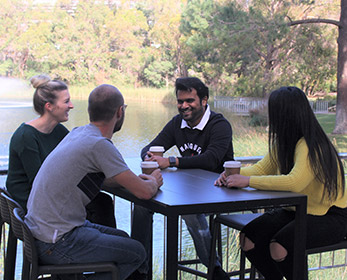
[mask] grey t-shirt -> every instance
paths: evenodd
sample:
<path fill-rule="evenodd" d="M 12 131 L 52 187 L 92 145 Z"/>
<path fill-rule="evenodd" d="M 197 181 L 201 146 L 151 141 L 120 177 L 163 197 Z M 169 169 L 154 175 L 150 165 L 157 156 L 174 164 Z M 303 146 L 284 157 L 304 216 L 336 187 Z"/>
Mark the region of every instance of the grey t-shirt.
<path fill-rule="evenodd" d="M 49 155 L 45 160 L 35 178 L 31 192 L 27 204 L 28 212 L 25 218 L 26 223 L 32 232 L 35 238 L 47 243 L 54 243 L 60 239 L 64 234 L 76 227 L 84 224 L 86 217 L 86 211 L 85 207 L 99 189 L 89 189 L 79 182 L 89 173 L 102 173 L 108 178 L 115 176 L 129 169 L 122 156 L 109 139 L 102 136 L 100 131 L 96 126 L 89 124 L 72 130 Z"/>

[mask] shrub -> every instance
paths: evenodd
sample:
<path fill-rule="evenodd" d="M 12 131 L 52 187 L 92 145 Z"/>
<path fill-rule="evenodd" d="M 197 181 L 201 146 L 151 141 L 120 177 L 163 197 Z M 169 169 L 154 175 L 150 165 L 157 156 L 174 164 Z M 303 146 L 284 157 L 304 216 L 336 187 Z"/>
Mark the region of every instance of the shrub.
<path fill-rule="evenodd" d="M 264 106 L 263 108 L 258 108 L 249 110 L 250 119 L 249 124 L 250 126 L 254 127 L 258 126 L 262 126 L 264 127 L 268 125 L 267 111 Z"/>

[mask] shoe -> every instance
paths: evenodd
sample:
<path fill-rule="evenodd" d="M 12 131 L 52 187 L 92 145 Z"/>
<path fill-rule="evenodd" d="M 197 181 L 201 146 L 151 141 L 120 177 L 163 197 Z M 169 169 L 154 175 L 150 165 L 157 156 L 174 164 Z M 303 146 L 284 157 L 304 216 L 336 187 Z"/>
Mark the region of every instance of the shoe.
<path fill-rule="evenodd" d="M 213 272 L 213 276 L 212 279 L 215 280 L 230 280 L 230 278 L 226 272 L 219 266 L 216 266 Z"/>

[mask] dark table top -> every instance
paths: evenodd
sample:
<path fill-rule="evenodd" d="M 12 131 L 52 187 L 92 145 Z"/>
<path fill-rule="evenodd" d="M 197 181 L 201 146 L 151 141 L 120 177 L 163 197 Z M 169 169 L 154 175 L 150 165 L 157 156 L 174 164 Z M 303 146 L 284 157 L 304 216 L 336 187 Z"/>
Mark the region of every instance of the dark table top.
<path fill-rule="evenodd" d="M 159 212 L 165 215 L 172 214 L 177 215 L 199 213 L 215 213 L 231 211 L 245 210 L 245 205 L 248 210 L 274 206 L 279 207 L 301 204 L 302 200 L 306 200 L 306 196 L 291 192 L 269 191 L 261 191 L 250 188 L 240 189 L 232 189 L 214 186 L 214 181 L 218 178 L 219 174 L 201 169 L 186 169 L 168 168 L 162 171 L 164 183 L 159 192 L 149 201 L 139 200 L 126 190 L 122 188 L 115 188 L 105 187 L 105 190 L 126 199 L 147 207 L 156 212 Z M 140 163 L 140 158 L 126 158 L 125 160 L 132 171 L 136 174 L 141 174 Z"/>
<path fill-rule="evenodd" d="M 166 216 L 168 220 L 167 227 L 167 236 L 166 275 L 169 280 L 177 279 L 178 257 L 177 249 L 178 243 L 178 216 L 186 214 L 213 213 L 224 213 L 266 208 L 274 207 L 293 206 L 296 208 L 296 214 L 294 250 L 294 264 L 293 271 L 294 279 L 300 280 L 305 279 L 305 239 L 301 237 L 305 235 L 306 230 L 305 219 L 307 196 L 290 192 L 268 191 L 261 191 L 250 188 L 240 189 L 232 189 L 214 186 L 214 181 L 218 178 L 219 174 L 199 169 L 177 169 L 168 168 L 162 172 L 164 182 L 163 185 L 156 195 L 151 200 L 141 200 L 137 198 L 122 187 L 105 187 L 105 190 L 118 196 Z M 132 171 L 136 174 L 140 174 L 140 158 L 126 158 L 125 160 Z"/>

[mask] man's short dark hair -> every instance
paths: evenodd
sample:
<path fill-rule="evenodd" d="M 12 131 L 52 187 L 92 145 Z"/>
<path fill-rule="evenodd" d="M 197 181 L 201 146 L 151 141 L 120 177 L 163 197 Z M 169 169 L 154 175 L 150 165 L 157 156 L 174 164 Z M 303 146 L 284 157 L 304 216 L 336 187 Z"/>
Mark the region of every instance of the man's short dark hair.
<path fill-rule="evenodd" d="M 90 93 L 88 101 L 88 109 L 89 117 L 91 122 L 100 121 L 110 121 L 120 106 L 124 105 L 124 100 L 122 95 L 119 90 L 115 87 L 111 85 L 104 84 L 97 87 Z"/>
<path fill-rule="evenodd" d="M 194 88 L 197 92 L 197 94 L 201 100 L 205 97 L 209 98 L 209 90 L 207 86 L 199 79 L 195 77 L 182 77 L 184 78 L 180 78 L 176 79 L 175 85 L 175 89 L 176 97 L 179 90 L 191 92 Z"/>

